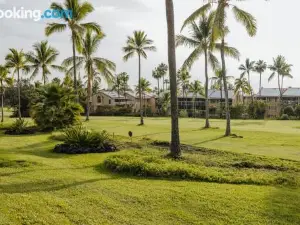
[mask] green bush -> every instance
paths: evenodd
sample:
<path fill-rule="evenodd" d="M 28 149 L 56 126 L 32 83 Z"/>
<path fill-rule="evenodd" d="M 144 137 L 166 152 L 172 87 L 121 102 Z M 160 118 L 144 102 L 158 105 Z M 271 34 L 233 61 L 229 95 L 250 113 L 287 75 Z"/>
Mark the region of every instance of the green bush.
<path fill-rule="evenodd" d="M 5 134 L 14 135 L 28 134 L 32 134 L 35 133 L 35 130 L 31 128 L 31 130 L 28 126 L 28 122 L 23 119 L 16 119 L 11 126 L 5 133 Z"/>
<path fill-rule="evenodd" d="M 290 118 L 290 116 L 294 116 L 294 110 L 292 106 L 288 106 L 284 108 L 283 113 L 283 114 L 287 114 Z"/>
<path fill-rule="evenodd" d="M 265 114 L 267 106 L 267 104 L 263 101 L 258 101 L 254 100 L 256 101 L 251 102 L 248 107 L 248 114 L 250 118 L 255 119 L 264 119 Z"/>
<path fill-rule="evenodd" d="M 300 119 L 300 105 L 298 105 L 295 107 L 294 114 L 298 119 Z"/>
<path fill-rule="evenodd" d="M 245 111 L 245 106 L 243 104 L 240 104 L 232 106 L 230 110 L 230 114 L 232 119 L 241 119 L 243 118 L 243 114 L 244 114 L 246 110 Z"/>
<path fill-rule="evenodd" d="M 127 116 L 132 115 L 132 108 L 128 106 L 99 106 L 96 111 L 96 112 L 91 114 L 91 115 L 98 116 Z"/>
<path fill-rule="evenodd" d="M 37 94 L 35 99 L 33 99 L 31 109 L 31 115 L 36 124 L 43 130 L 51 130 L 63 128 L 73 125 L 80 121 L 80 117 L 83 110 L 80 104 L 76 103 L 76 98 L 74 94 L 72 89 L 60 86 L 56 84 L 50 84 L 39 88 L 36 90 Z"/>
<path fill-rule="evenodd" d="M 180 110 L 179 113 L 179 117 L 183 118 L 187 118 L 188 117 L 188 113 L 187 110 Z"/>
<path fill-rule="evenodd" d="M 280 118 L 282 120 L 289 120 L 289 116 L 287 114 L 283 114 Z"/>

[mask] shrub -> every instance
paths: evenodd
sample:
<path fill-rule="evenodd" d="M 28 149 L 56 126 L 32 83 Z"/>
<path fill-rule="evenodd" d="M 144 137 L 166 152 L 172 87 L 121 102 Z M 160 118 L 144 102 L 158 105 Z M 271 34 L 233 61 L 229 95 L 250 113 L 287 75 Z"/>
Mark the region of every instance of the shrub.
<path fill-rule="evenodd" d="M 250 118 L 255 119 L 264 119 L 265 111 L 266 113 L 267 104 L 265 102 L 261 101 L 254 101 L 250 103 L 248 107 L 248 114 Z"/>
<path fill-rule="evenodd" d="M 287 114 L 283 114 L 280 118 L 282 120 L 289 120 L 289 116 Z"/>
<path fill-rule="evenodd" d="M 31 128 L 31 130 L 28 126 L 28 122 L 23 119 L 16 119 L 9 129 L 5 132 L 5 134 L 14 135 L 28 134 L 32 134 L 35 133 L 35 130 Z"/>
<path fill-rule="evenodd" d="M 295 107 L 294 114 L 298 119 L 300 119 L 300 105 L 298 105 Z"/>
<path fill-rule="evenodd" d="M 83 111 L 82 107 L 77 103 L 74 95 L 72 89 L 60 86 L 56 84 L 49 84 L 49 85 L 36 89 L 37 94 L 35 99 L 33 99 L 31 109 L 31 115 L 36 124 L 43 130 L 51 130 L 63 128 L 73 125 L 80 120 L 80 115 Z"/>
<path fill-rule="evenodd" d="M 188 117 L 188 113 L 187 110 L 180 110 L 179 113 L 179 117 L 183 118 L 187 118 Z"/>
<path fill-rule="evenodd" d="M 128 106 L 99 106 L 96 111 L 96 112 L 91 114 L 91 115 L 100 116 L 123 116 L 132 115 L 132 108 Z"/>
<path fill-rule="evenodd" d="M 294 116 L 294 110 L 292 106 L 288 106 L 284 108 L 283 113 L 283 114 L 287 114 L 290 118 L 290 116 Z"/>
<path fill-rule="evenodd" d="M 237 104 L 239 105 L 232 106 L 230 110 L 230 114 L 232 119 L 240 119 L 242 118 L 245 111 L 245 106 L 242 104 Z"/>
<path fill-rule="evenodd" d="M 64 130 L 63 139 L 64 143 L 56 146 L 54 150 L 55 152 L 71 154 L 88 153 L 112 152 L 116 150 L 116 148 L 111 142 L 109 135 L 106 131 L 99 132 L 91 131 L 81 125 Z"/>

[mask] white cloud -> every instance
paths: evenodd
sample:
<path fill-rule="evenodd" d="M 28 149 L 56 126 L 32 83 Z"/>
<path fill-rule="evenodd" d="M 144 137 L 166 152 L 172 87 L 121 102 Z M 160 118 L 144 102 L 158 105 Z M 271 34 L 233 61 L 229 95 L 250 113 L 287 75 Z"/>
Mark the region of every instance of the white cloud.
<path fill-rule="evenodd" d="M 6 2 L 6 0 L 0 0 L 0 4 L 5 4 Z"/>
<path fill-rule="evenodd" d="M 98 6 L 100 7 L 95 7 L 96 12 L 103 13 L 112 13 L 117 11 L 118 9 L 114 6 Z"/>

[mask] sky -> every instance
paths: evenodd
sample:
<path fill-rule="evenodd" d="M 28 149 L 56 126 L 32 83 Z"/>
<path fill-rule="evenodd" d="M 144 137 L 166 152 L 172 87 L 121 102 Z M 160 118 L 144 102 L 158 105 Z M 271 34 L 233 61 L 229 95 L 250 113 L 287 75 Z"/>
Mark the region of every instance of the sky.
<path fill-rule="evenodd" d="M 157 52 L 148 52 L 148 59 L 142 61 L 142 76 L 149 80 L 154 87 L 158 84 L 152 77 L 152 70 L 161 62 L 167 63 L 167 30 L 164 0 L 88 0 L 95 8 L 94 12 L 87 17 L 86 22 L 93 21 L 100 24 L 106 36 L 102 42 L 97 54 L 98 57 L 106 58 L 115 62 L 117 66 L 116 73 L 127 72 L 130 76 L 130 83 L 133 87 L 138 81 L 138 62 L 136 56 L 124 63 L 122 48 L 125 44 L 127 36 L 131 36 L 134 30 L 142 30 L 146 32 L 157 48 Z M 300 46 L 300 34 L 297 23 L 300 19 L 299 9 L 300 5 L 300 0 L 271 0 L 267 1 L 261 0 L 249 0 L 241 2 L 234 2 L 238 7 L 251 13 L 257 19 L 258 31 L 256 37 L 248 37 L 244 27 L 235 21 L 233 14 L 229 11 L 227 24 L 230 29 L 226 42 L 240 51 L 241 55 L 240 61 L 227 59 L 228 75 L 238 78 L 241 73 L 238 69 L 239 65 L 245 62 L 246 58 L 253 60 L 263 60 L 270 64 L 277 55 L 284 55 L 289 64 L 293 64 L 292 71 L 293 79 L 286 79 L 283 85 L 287 87 L 300 87 L 300 66 L 298 62 Z M 45 24 L 56 21 L 47 19 L 36 22 L 30 19 L 25 20 L 15 19 L 0 19 L 0 65 L 5 62 L 4 58 L 10 47 L 30 51 L 34 43 L 45 39 L 60 52 L 57 62 L 58 65 L 66 58 L 72 56 L 72 49 L 69 31 L 48 37 L 44 35 Z M 194 11 L 203 5 L 204 0 L 174 0 L 176 34 L 178 34 L 185 19 Z M 38 9 L 43 11 L 49 8 L 52 1 L 48 0 L 0 0 L 0 10 L 22 7 L 33 10 Z M 204 58 L 200 57 L 191 70 L 192 80 L 201 80 L 204 84 Z M 177 67 L 179 68 L 192 50 L 181 46 L 177 51 Z M 271 71 L 267 71 L 263 74 L 262 87 L 277 87 L 276 79 L 269 83 L 268 80 Z M 251 73 L 251 84 L 257 92 L 259 85 L 259 74 Z M 63 78 L 63 74 L 53 71 L 52 78 L 57 76 Z M 215 75 L 210 69 L 209 76 Z M 63 0 L 56 0 L 57 3 Z M 104 89 L 107 86 L 103 84 Z"/>

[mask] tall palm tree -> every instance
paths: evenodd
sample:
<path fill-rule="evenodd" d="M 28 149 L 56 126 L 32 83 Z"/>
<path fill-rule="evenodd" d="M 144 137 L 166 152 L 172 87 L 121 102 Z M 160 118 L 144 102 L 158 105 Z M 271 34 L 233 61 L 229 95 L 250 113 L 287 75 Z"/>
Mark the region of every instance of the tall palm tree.
<path fill-rule="evenodd" d="M 119 74 L 121 82 L 121 89 L 125 98 L 126 106 L 127 104 L 127 94 L 126 92 L 131 90 L 131 89 L 128 84 L 129 79 L 129 75 L 125 72 L 121 72 L 123 73 Z"/>
<path fill-rule="evenodd" d="M 26 55 L 27 60 L 29 64 L 30 69 L 34 71 L 31 75 L 31 79 L 33 79 L 38 75 L 40 68 L 42 71 L 42 80 L 44 84 L 45 85 L 48 79 L 48 75 L 52 74 L 51 73 L 49 68 L 54 69 L 61 71 L 63 71 L 63 67 L 56 65 L 53 64 L 57 58 L 59 54 L 59 52 L 54 48 L 48 45 L 48 41 L 42 41 L 39 43 L 35 43 L 33 46 L 34 51 L 28 52 Z"/>
<path fill-rule="evenodd" d="M 253 61 L 250 61 L 250 60 L 248 57 L 245 62 L 245 64 L 241 64 L 239 68 L 240 72 L 241 70 L 242 72 L 240 76 L 241 79 L 245 77 L 246 73 L 248 76 L 248 82 L 250 87 L 251 87 L 250 76 L 250 72 L 256 71 L 255 70 L 255 63 L 257 62 Z M 253 100 L 253 94 L 251 89 L 251 94 Z"/>
<path fill-rule="evenodd" d="M 207 17 L 204 13 L 200 18 L 197 24 L 195 21 L 190 24 L 190 34 L 188 37 L 183 35 L 177 35 L 176 41 L 176 45 L 179 46 L 183 45 L 189 47 L 193 49 L 193 51 L 185 61 L 182 68 L 186 67 L 190 69 L 199 58 L 202 55 L 204 55 L 205 73 L 205 98 L 206 116 L 205 128 L 210 128 L 209 119 L 209 112 L 208 89 L 208 85 L 209 81 L 208 74 L 208 64 L 215 70 L 219 68 L 219 64 L 218 60 L 213 53 L 215 50 L 220 49 L 220 44 L 216 44 L 214 39 L 212 38 L 213 32 L 212 26 L 214 20 L 215 12 L 211 12 Z M 231 47 L 225 46 L 225 54 L 234 58 L 239 59 L 239 53 L 237 49 Z"/>
<path fill-rule="evenodd" d="M 229 0 L 218 0 L 217 6 L 213 23 L 213 33 L 212 37 L 214 38 L 221 37 L 221 43 L 220 47 L 222 71 L 225 95 L 226 120 L 226 125 L 225 136 L 229 136 L 231 134 L 230 111 L 228 95 L 228 89 L 226 79 L 226 72 L 225 51 L 225 37 L 229 30 L 226 25 L 227 15 L 227 10 L 231 7 L 236 20 L 241 23 L 245 27 L 247 31 L 250 36 L 255 36 L 257 31 L 256 21 L 254 17 L 249 13 L 239 8 L 235 5 Z M 198 9 L 187 18 L 184 23 L 183 28 L 194 21 L 212 8 L 215 2 L 214 0 L 208 0 L 208 3 L 207 3 Z"/>
<path fill-rule="evenodd" d="M 153 41 L 150 39 L 148 39 L 147 34 L 143 31 L 134 31 L 133 37 L 128 37 L 127 40 L 126 45 L 123 49 L 124 54 L 126 55 L 122 58 L 126 61 L 127 61 L 135 55 L 139 56 L 138 57 L 139 69 L 139 79 L 138 83 L 140 86 L 141 82 L 141 57 L 147 59 L 147 56 L 146 51 L 156 51 L 156 47 L 154 46 L 153 45 Z M 144 125 L 143 113 L 142 108 L 142 99 L 141 86 L 139 89 L 140 109 L 140 125 Z"/>
<path fill-rule="evenodd" d="M 175 36 L 174 13 L 174 9 L 173 0 L 165 0 L 166 8 L 167 27 L 168 31 L 168 52 L 169 72 L 170 82 L 171 104 L 171 141 L 170 150 L 172 158 L 178 158 L 181 156 L 180 139 L 179 133 L 178 114 L 178 107 L 177 88 L 176 65 Z"/>
<path fill-rule="evenodd" d="M 189 72 L 185 69 L 180 69 L 177 73 L 178 83 L 180 86 L 183 96 L 183 99 L 185 96 L 185 108 L 187 111 L 187 97 L 189 86 L 189 84 L 191 76 Z"/>
<path fill-rule="evenodd" d="M 9 71 L 6 66 L 0 65 L 0 84 L 1 102 L 1 123 L 5 122 L 4 121 L 4 102 L 5 88 L 8 86 L 12 86 L 13 84 L 13 80 L 10 76 L 9 78 Z"/>
<path fill-rule="evenodd" d="M 120 95 L 122 83 L 120 74 L 116 75 L 116 76 L 114 80 L 112 89 L 113 91 L 117 91 L 118 97 L 120 97 Z"/>
<path fill-rule="evenodd" d="M 235 81 L 234 93 L 237 94 L 241 91 L 242 95 L 242 100 L 244 104 L 244 94 L 251 94 L 251 87 L 249 83 L 246 78 L 237 78 Z"/>
<path fill-rule="evenodd" d="M 166 76 L 168 70 L 168 66 L 166 64 L 162 63 L 160 63 L 157 68 L 160 78 L 162 78 L 163 90 L 164 92 L 165 88 L 164 87 L 165 81 L 164 77 Z"/>
<path fill-rule="evenodd" d="M 13 74 L 17 73 L 17 77 L 18 95 L 18 116 L 20 120 L 22 116 L 21 113 L 21 76 L 20 72 L 23 72 L 28 73 L 30 69 L 29 68 L 27 64 L 27 60 L 23 50 L 17 51 L 19 50 L 13 49 L 9 49 L 10 51 L 11 52 L 7 54 L 5 58 L 6 62 L 6 67 L 11 69 L 13 70 L 12 74 Z"/>
<path fill-rule="evenodd" d="M 160 94 L 160 84 L 159 86 L 160 82 L 159 83 L 161 76 L 161 75 L 158 69 L 159 68 L 155 68 L 152 72 L 152 77 L 157 80 L 158 84 L 157 94 L 158 98 Z"/>
<path fill-rule="evenodd" d="M 282 100 L 283 90 L 283 76 L 291 76 L 290 74 L 292 65 L 287 63 L 285 57 L 280 55 L 275 58 L 273 58 L 273 65 L 269 65 L 268 67 L 272 72 L 268 80 L 270 82 L 275 76 L 277 73 L 278 85 L 278 86 L 280 94 L 280 101 Z M 280 84 L 280 76 L 282 76 L 282 81 Z"/>
<path fill-rule="evenodd" d="M 86 33 L 84 38 L 81 39 L 82 47 L 81 56 L 77 56 L 75 61 L 76 67 L 79 69 L 83 67 L 86 73 L 87 79 L 87 101 L 86 120 L 89 121 L 90 108 L 90 104 L 92 92 L 93 82 L 97 76 L 103 77 L 108 83 L 112 83 L 114 79 L 113 71 L 114 72 L 116 68 L 115 63 L 107 59 L 96 56 L 100 44 L 105 35 L 103 34 L 92 33 L 94 32 L 92 30 L 88 29 Z M 69 57 L 63 61 L 63 66 L 66 67 L 73 65 L 73 57 Z M 74 68 L 72 67 L 66 72 L 72 73 Z"/>
<path fill-rule="evenodd" d="M 200 81 L 197 80 L 193 82 L 189 85 L 189 92 L 190 90 L 193 94 L 193 104 L 194 118 L 195 116 L 195 102 L 198 96 L 198 94 L 203 95 L 204 93 L 204 89 Z"/>
<path fill-rule="evenodd" d="M 76 48 L 81 51 L 81 37 L 86 30 L 89 29 L 94 31 L 99 35 L 102 33 L 101 28 L 98 24 L 94 22 L 90 22 L 84 23 L 83 21 L 88 15 L 94 11 L 93 7 L 90 3 L 86 2 L 82 2 L 79 0 L 64 0 L 64 4 L 53 2 L 50 7 L 51 9 L 60 11 L 67 10 L 72 10 L 72 17 L 61 17 L 62 23 L 49 23 L 45 29 L 46 36 L 49 36 L 57 32 L 64 32 L 68 27 L 71 32 L 72 45 L 73 57 L 73 75 L 74 79 L 73 81 L 74 87 L 77 97 L 77 101 L 79 101 L 77 84 L 76 59 Z"/>
<path fill-rule="evenodd" d="M 264 73 L 267 68 L 267 65 L 265 61 L 261 60 L 260 60 L 256 62 L 255 67 L 255 72 L 259 73 L 260 74 L 259 89 L 259 95 L 261 92 L 261 87 L 262 89 L 261 80 L 262 73 Z"/>
<path fill-rule="evenodd" d="M 146 103 L 146 93 L 150 93 L 151 91 L 151 83 L 147 80 L 145 78 L 141 78 L 140 82 L 141 83 L 136 86 L 136 93 L 139 93 L 140 89 L 141 90 L 143 102 L 144 103 L 143 106 L 143 110 L 145 113 Z"/>

